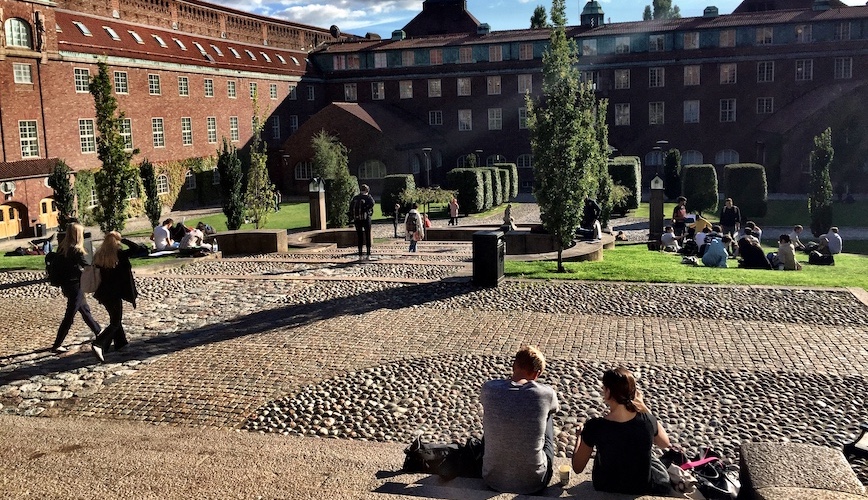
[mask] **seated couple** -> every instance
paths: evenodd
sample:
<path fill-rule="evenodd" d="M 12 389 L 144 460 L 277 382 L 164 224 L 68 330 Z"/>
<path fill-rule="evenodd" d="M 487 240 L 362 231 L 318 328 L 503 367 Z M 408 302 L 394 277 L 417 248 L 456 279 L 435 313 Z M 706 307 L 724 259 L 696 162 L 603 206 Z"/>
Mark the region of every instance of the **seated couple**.
<path fill-rule="evenodd" d="M 199 222 L 195 228 L 190 228 L 183 225 L 183 223 L 179 223 L 173 227 L 174 222 L 172 218 L 167 218 L 161 225 L 154 228 L 151 238 L 154 242 L 156 251 L 176 250 L 189 251 L 203 250 L 207 251 L 211 251 L 211 245 L 204 242 L 206 235 L 212 235 L 216 233 L 209 225 Z"/>
<path fill-rule="evenodd" d="M 484 450 L 482 468 L 482 479 L 489 487 L 498 491 L 525 494 L 536 493 L 546 488 L 552 476 L 555 445 L 553 430 L 553 416 L 560 408 L 554 388 L 536 381 L 546 366 L 543 353 L 533 347 L 527 346 L 520 349 L 514 359 L 512 376 L 508 379 L 488 381 L 482 387 L 481 400 L 483 407 Z M 652 445 L 668 449 L 669 440 L 665 430 L 643 404 L 632 374 L 625 369 L 606 370 L 602 380 L 604 402 L 610 410 L 604 417 L 590 419 L 578 429 L 577 444 L 572 457 L 573 470 L 582 473 L 596 448 L 592 474 L 594 489 L 601 491 L 634 494 L 670 492 L 670 483 L 662 462 L 653 467 Z"/>

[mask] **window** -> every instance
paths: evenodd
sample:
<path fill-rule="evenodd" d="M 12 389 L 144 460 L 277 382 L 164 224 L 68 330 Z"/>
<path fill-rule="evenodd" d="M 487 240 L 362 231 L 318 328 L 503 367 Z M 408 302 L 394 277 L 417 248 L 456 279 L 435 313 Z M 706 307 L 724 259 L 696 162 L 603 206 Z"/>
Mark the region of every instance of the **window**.
<path fill-rule="evenodd" d="M 596 90 L 598 84 L 599 78 L 599 71 L 581 71 L 579 77 L 580 75 L 580 83 L 590 83 L 593 90 Z"/>
<path fill-rule="evenodd" d="M 836 25 L 834 39 L 838 41 L 843 41 L 850 40 L 851 36 L 851 22 L 845 21 L 846 22 L 841 22 Z"/>
<path fill-rule="evenodd" d="M 240 55 L 236 49 L 232 47 L 228 47 L 229 50 L 233 55 L 236 59 L 240 59 Z"/>
<path fill-rule="evenodd" d="M 169 193 L 169 184 L 167 175 L 162 174 L 156 177 L 157 191 L 157 195 L 164 195 Z"/>
<path fill-rule="evenodd" d="M 653 88 L 664 87 L 665 81 L 665 69 L 661 67 L 653 67 L 649 69 L 649 88 Z"/>
<path fill-rule="evenodd" d="M 213 97 L 214 95 L 214 86 L 213 79 L 209 79 L 207 78 L 205 79 L 204 80 L 204 93 L 205 97 Z"/>
<path fill-rule="evenodd" d="M 439 126 L 443 124 L 443 118 L 441 110 L 433 110 L 429 112 L 429 125 L 435 126 Z"/>
<path fill-rule="evenodd" d="M 384 82 L 371 82 L 371 92 L 373 100 L 383 100 L 385 97 Z"/>
<path fill-rule="evenodd" d="M 239 127 L 239 122 L 237 116 L 229 116 L 230 128 L 230 139 L 232 142 L 236 142 L 240 140 Z"/>
<path fill-rule="evenodd" d="M 366 160 L 360 165 L 359 172 L 359 179 L 382 179 L 386 174 L 386 169 L 384 163 L 378 160 Z"/>
<path fill-rule="evenodd" d="M 383 52 L 379 52 L 374 54 L 374 68 L 387 68 L 387 54 Z"/>
<path fill-rule="evenodd" d="M 458 111 L 458 119 L 459 123 L 458 130 L 461 131 L 468 131 L 472 130 L 472 110 L 464 109 Z"/>
<path fill-rule="evenodd" d="M 248 49 L 244 49 L 245 53 L 247 54 L 250 59 L 255 61 L 256 59 L 253 53 Z"/>
<path fill-rule="evenodd" d="M 292 84 L 289 87 L 289 99 L 292 100 L 297 100 L 298 95 L 297 86 L 298 85 Z"/>
<path fill-rule="evenodd" d="M 690 32 L 688 33 L 684 33 L 683 38 L 683 48 L 688 50 L 691 49 L 699 49 L 699 32 Z"/>
<path fill-rule="evenodd" d="M 736 99 L 720 99 L 720 122 L 736 122 Z"/>
<path fill-rule="evenodd" d="M 185 45 L 182 41 L 178 39 L 173 37 L 173 40 L 182 51 L 186 51 L 187 49 Z"/>
<path fill-rule="evenodd" d="M 206 118 L 207 137 L 208 143 L 213 144 L 217 142 L 217 132 L 216 117 L 211 116 Z"/>
<path fill-rule="evenodd" d="M 92 34 L 88 28 L 82 23 L 78 21 L 72 21 L 72 22 L 79 30 L 82 34 L 83 35 L 87 37 L 91 37 L 93 35 Z"/>
<path fill-rule="evenodd" d="M 192 122 L 192 118 L 188 117 L 181 117 L 182 145 L 192 145 L 193 143 Z"/>
<path fill-rule="evenodd" d="M 700 85 L 700 65 L 689 65 L 684 67 L 684 86 L 691 86 Z"/>
<path fill-rule="evenodd" d="M 212 184 L 215 185 L 219 185 L 220 183 L 220 178 L 219 169 L 215 168 L 212 171 Z"/>
<path fill-rule="evenodd" d="M 649 125 L 664 125 L 665 106 L 665 102 L 649 102 Z"/>
<path fill-rule="evenodd" d="M 659 166 L 663 165 L 664 154 L 663 151 L 657 150 L 648 153 L 645 157 L 645 164 L 648 166 Z"/>
<path fill-rule="evenodd" d="M 33 82 L 32 77 L 31 64 L 13 63 L 14 82 L 17 84 L 32 84 Z"/>
<path fill-rule="evenodd" d="M 90 196 L 88 200 L 88 208 L 92 208 L 96 207 L 98 203 L 98 199 L 95 187 L 95 186 L 96 185 L 92 186 L 90 192 Z"/>
<path fill-rule="evenodd" d="M 271 83 L 273 84 L 269 84 L 269 93 L 270 99 L 274 100 L 278 98 L 278 88 L 277 84 Z"/>
<path fill-rule="evenodd" d="M 587 39 L 582 42 L 582 56 L 597 56 L 597 39 Z"/>
<path fill-rule="evenodd" d="M 399 95 L 400 99 L 409 99 L 413 97 L 413 82 L 409 80 L 399 81 Z"/>
<path fill-rule="evenodd" d="M 290 115 L 290 133 L 294 132 L 298 129 L 299 125 L 298 115 Z"/>
<path fill-rule="evenodd" d="M 730 164 L 739 163 L 739 156 L 737 152 L 731 149 L 725 149 L 727 150 L 722 150 L 716 153 L 715 158 L 715 164 Z"/>
<path fill-rule="evenodd" d="M 700 123 L 700 100 L 686 100 L 683 104 L 684 107 L 683 112 L 683 119 L 684 123 Z"/>
<path fill-rule="evenodd" d="M 681 153 L 681 165 L 698 165 L 703 163 L 703 155 L 699 151 L 693 150 L 688 150 Z"/>
<path fill-rule="evenodd" d="M 630 69 L 621 69 L 619 70 L 615 70 L 614 75 L 615 85 L 615 89 L 630 89 Z"/>
<path fill-rule="evenodd" d="M 119 134 L 122 138 L 124 142 L 124 150 L 133 150 L 134 148 L 133 143 L 131 121 L 131 118 L 125 118 L 120 121 L 119 126 Z"/>
<path fill-rule="evenodd" d="M 294 171 L 296 180 L 304 180 L 312 178 L 312 162 L 300 162 L 295 165 Z"/>
<path fill-rule="evenodd" d="M 344 85 L 344 97 L 345 101 L 357 101 L 357 83 L 348 83 Z"/>
<path fill-rule="evenodd" d="M 837 57 L 834 61 L 834 79 L 848 79 L 852 78 L 852 57 Z"/>
<path fill-rule="evenodd" d="M 627 36 L 621 37 L 615 37 L 615 50 L 616 54 L 625 54 L 630 53 L 631 49 L 631 39 Z"/>
<path fill-rule="evenodd" d="M 227 94 L 229 98 L 237 98 L 236 82 L 234 81 L 227 81 Z"/>
<path fill-rule="evenodd" d="M 773 97 L 758 97 L 757 100 L 757 114 L 770 114 L 774 112 Z"/>
<path fill-rule="evenodd" d="M 178 76 L 178 88 L 179 96 L 189 96 L 189 81 L 188 77 L 182 76 Z"/>
<path fill-rule="evenodd" d="M 615 126 L 630 126 L 630 103 L 619 103 L 615 105 Z"/>
<path fill-rule="evenodd" d="M 419 157 L 419 155 L 415 154 L 413 155 L 412 155 L 410 159 L 411 165 L 411 171 L 413 174 L 417 174 L 421 172 L 421 161 Z"/>
<path fill-rule="evenodd" d="M 459 47 L 459 63 L 473 63 L 474 61 L 472 53 L 472 47 Z"/>
<path fill-rule="evenodd" d="M 735 47 L 735 30 L 731 29 L 726 30 L 721 30 L 719 37 L 719 47 Z"/>
<path fill-rule="evenodd" d="M 255 82 L 249 82 L 249 95 L 250 99 L 256 99 L 258 95 L 258 84 Z"/>
<path fill-rule="evenodd" d="M 415 53 L 412 51 L 402 51 L 401 56 L 402 54 L 402 66 L 413 66 L 415 63 Z"/>
<path fill-rule="evenodd" d="M 665 50 L 665 40 L 664 35 L 660 34 L 654 35 L 649 35 L 649 52 L 659 52 Z"/>
<path fill-rule="evenodd" d="M 487 79 L 487 95 L 497 95 L 501 94 L 501 76 L 488 76 Z"/>
<path fill-rule="evenodd" d="M 18 122 L 22 158 L 38 157 L 39 153 L 37 123 L 35 120 L 24 120 Z"/>
<path fill-rule="evenodd" d="M 154 74 L 148 74 L 149 90 L 149 95 L 161 95 L 161 90 L 160 75 Z"/>
<path fill-rule="evenodd" d="M 428 97 L 441 97 L 442 93 L 441 80 L 439 79 L 428 79 Z"/>
<path fill-rule="evenodd" d="M 29 24 L 24 20 L 17 18 L 8 18 L 5 23 L 5 30 L 6 46 L 21 47 L 32 49 L 33 47 L 31 33 Z"/>
<path fill-rule="evenodd" d="M 519 60 L 529 60 L 533 59 L 533 44 L 529 43 L 523 43 L 519 45 Z"/>
<path fill-rule="evenodd" d="M 429 49 L 429 63 L 432 65 L 438 65 L 443 64 L 442 49 Z"/>
<path fill-rule="evenodd" d="M 90 119 L 79 119 L 79 132 L 81 153 L 94 153 L 96 150 L 96 141 L 94 124 L 94 120 Z"/>
<path fill-rule="evenodd" d="M 471 78 L 467 77 L 457 78 L 457 96 L 471 96 Z"/>
<path fill-rule="evenodd" d="M 163 39 L 159 36 L 155 34 L 152 34 L 153 37 L 158 43 L 162 48 L 167 48 L 168 46 Z"/>
<path fill-rule="evenodd" d="M 128 76 L 127 72 L 116 71 L 114 74 L 114 86 L 116 94 L 128 94 Z"/>
<path fill-rule="evenodd" d="M 502 130 L 502 108 L 488 108 L 488 130 Z"/>
<path fill-rule="evenodd" d="M 502 46 L 498 45 L 490 45 L 489 48 L 489 62 L 499 62 L 503 60 L 502 53 Z"/>
<path fill-rule="evenodd" d="M 261 51 L 259 53 L 266 62 L 270 63 L 272 62 L 270 57 L 265 53 Z"/>
<path fill-rule="evenodd" d="M 518 75 L 518 93 L 522 94 L 529 93 L 533 93 L 533 80 L 532 75 L 528 74 L 524 75 Z"/>
<path fill-rule="evenodd" d="M 160 148 L 165 147 L 164 127 L 163 118 L 152 118 L 152 134 L 153 146 L 156 148 Z"/>
<path fill-rule="evenodd" d="M 186 190 L 191 190 L 196 189 L 196 178 L 194 173 L 190 169 L 186 173 L 184 186 Z"/>
<path fill-rule="evenodd" d="M 774 81 L 774 61 L 762 61 L 757 63 L 757 83 L 766 83 Z"/>
<path fill-rule="evenodd" d="M 138 44 L 144 44 L 144 41 L 138 33 L 134 31 L 130 30 L 128 30 L 128 32 L 133 38 L 136 42 Z"/>
<path fill-rule="evenodd" d="M 737 64 L 733 63 L 725 63 L 720 65 L 719 69 L 720 71 L 720 84 L 735 84 L 737 81 Z"/>
<path fill-rule="evenodd" d="M 315 99 L 315 87 L 312 85 L 308 85 L 307 88 L 307 100 L 310 101 L 314 101 Z"/>
<path fill-rule="evenodd" d="M 347 69 L 360 69 L 360 56 L 357 54 L 348 54 L 347 57 Z"/>
<path fill-rule="evenodd" d="M 812 42 L 812 25 L 798 25 L 795 27 L 796 43 L 807 43 Z"/>
<path fill-rule="evenodd" d="M 527 108 L 522 107 L 518 109 L 518 129 L 527 129 L 527 123 L 528 117 Z"/>
<path fill-rule="evenodd" d="M 516 162 L 517 168 L 522 169 L 531 169 L 533 164 L 532 159 L 532 155 L 528 154 L 523 154 L 518 156 Z"/>
<path fill-rule="evenodd" d="M 773 27 L 760 27 L 756 29 L 756 45 L 768 45 L 773 43 Z"/>
<path fill-rule="evenodd" d="M 89 92 L 89 84 L 90 80 L 89 69 L 75 68 L 74 73 L 75 91 L 78 93 L 85 93 Z"/>
<path fill-rule="evenodd" d="M 217 46 L 213 44 L 209 44 L 212 49 L 218 56 L 223 57 L 224 57 L 224 55 L 220 48 Z"/>
<path fill-rule="evenodd" d="M 805 59 L 803 60 L 796 60 L 796 70 L 795 81 L 809 81 L 813 79 L 813 63 L 812 59 Z"/>

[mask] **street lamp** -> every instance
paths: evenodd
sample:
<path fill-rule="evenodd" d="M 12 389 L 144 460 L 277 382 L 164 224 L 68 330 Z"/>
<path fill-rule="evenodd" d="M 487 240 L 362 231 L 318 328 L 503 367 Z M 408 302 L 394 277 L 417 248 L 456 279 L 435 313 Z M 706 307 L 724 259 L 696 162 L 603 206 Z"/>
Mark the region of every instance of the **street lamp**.
<path fill-rule="evenodd" d="M 426 186 L 430 188 L 430 154 L 433 148 L 427 147 L 423 148 L 423 152 L 425 156 L 426 162 Z"/>
<path fill-rule="evenodd" d="M 479 167 L 483 165 L 481 163 L 482 159 L 482 155 L 481 157 L 483 150 L 481 149 L 477 149 L 476 151 L 475 149 L 476 161 L 476 166 Z"/>

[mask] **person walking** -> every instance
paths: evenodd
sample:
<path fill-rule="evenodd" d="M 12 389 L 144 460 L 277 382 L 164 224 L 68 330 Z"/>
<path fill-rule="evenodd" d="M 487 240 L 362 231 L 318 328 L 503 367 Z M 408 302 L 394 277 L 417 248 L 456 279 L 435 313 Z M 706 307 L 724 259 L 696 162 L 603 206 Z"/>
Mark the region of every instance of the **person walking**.
<path fill-rule="evenodd" d="M 457 198 L 453 197 L 449 203 L 450 220 L 449 225 L 458 226 L 459 206 Z"/>
<path fill-rule="evenodd" d="M 104 354 L 113 342 L 116 350 L 123 349 L 128 343 L 122 323 L 123 315 L 123 301 L 130 302 L 135 309 L 138 294 L 131 268 L 130 257 L 141 252 L 141 246 L 127 239 L 123 239 L 118 231 L 112 231 L 106 235 L 102 244 L 94 256 L 94 265 L 100 270 L 101 280 L 94 297 L 104 306 L 109 315 L 109 326 L 98 335 L 92 343 L 92 350 L 94 354 L 101 362 L 105 361 Z M 122 243 L 127 245 L 128 249 L 122 250 Z"/>
<path fill-rule="evenodd" d="M 62 353 L 69 350 L 62 345 L 69 332 L 76 313 L 80 313 L 83 320 L 95 335 L 99 333 L 101 328 L 98 322 L 94 319 L 80 284 L 83 267 L 87 265 L 85 258 L 86 251 L 84 247 L 84 227 L 77 223 L 70 223 L 67 227 L 64 237 L 59 243 L 54 265 L 58 267 L 59 273 L 62 277 L 60 286 L 62 293 L 67 299 L 66 309 L 51 350 L 55 353 Z"/>
<path fill-rule="evenodd" d="M 728 235 L 732 238 L 736 237 L 740 229 L 741 219 L 741 214 L 739 208 L 733 204 L 732 198 L 725 198 L 725 204 L 720 215 L 720 223 L 723 234 Z"/>
<path fill-rule="evenodd" d="M 409 252 L 417 252 L 416 248 L 418 241 L 424 240 L 424 223 L 421 215 L 418 211 L 418 204 L 414 203 L 411 209 L 408 213 L 405 219 L 405 226 L 406 238 L 409 243 Z"/>
<path fill-rule="evenodd" d="M 374 199 L 369 193 L 369 186 L 363 183 L 360 187 L 360 193 L 353 197 L 350 203 L 350 215 L 356 230 L 357 237 L 358 253 L 360 260 L 363 255 L 362 250 L 364 245 L 367 251 L 367 257 L 370 257 L 372 240 L 371 233 L 371 220 L 375 203 Z"/>

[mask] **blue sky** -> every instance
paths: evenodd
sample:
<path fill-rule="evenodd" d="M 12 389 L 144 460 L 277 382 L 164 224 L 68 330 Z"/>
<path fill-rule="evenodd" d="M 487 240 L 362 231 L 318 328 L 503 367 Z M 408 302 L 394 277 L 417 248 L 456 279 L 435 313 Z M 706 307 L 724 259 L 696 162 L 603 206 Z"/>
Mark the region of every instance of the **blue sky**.
<path fill-rule="evenodd" d="M 388 38 L 393 30 L 400 29 L 422 10 L 422 0 L 242 0 L 209 0 L 216 3 L 239 10 L 326 28 L 336 24 L 343 32 L 361 35 L 372 32 Z M 536 5 L 544 5 L 548 11 L 551 5 L 550 1 L 530 0 L 467 0 L 468 10 L 481 22 L 488 23 L 493 30 L 521 29 L 529 27 L 529 20 Z M 599 0 L 607 18 L 614 22 L 640 21 L 645 5 L 651 4 L 651 0 Z M 717 6 L 721 14 L 730 14 L 741 0 L 673 0 L 673 4 L 678 5 L 683 17 L 701 16 L 704 8 L 709 5 Z M 580 12 L 587 0 L 567 0 L 567 18 L 570 25 L 578 24 Z M 842 0 L 849 5 L 864 5 L 864 0 Z"/>

